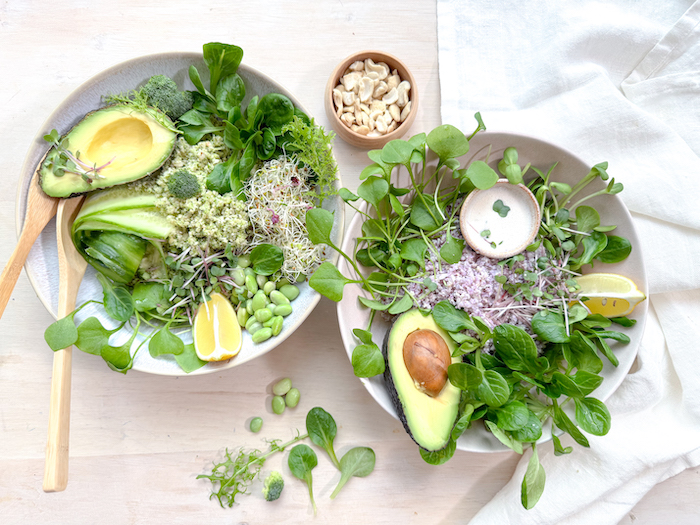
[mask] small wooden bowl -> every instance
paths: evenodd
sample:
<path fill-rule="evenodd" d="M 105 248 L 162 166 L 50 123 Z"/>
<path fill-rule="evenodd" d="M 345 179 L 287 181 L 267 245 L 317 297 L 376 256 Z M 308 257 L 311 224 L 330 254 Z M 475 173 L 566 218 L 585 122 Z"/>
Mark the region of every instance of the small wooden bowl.
<path fill-rule="evenodd" d="M 325 92 L 325 107 L 327 115 L 337 135 L 351 145 L 362 148 L 371 149 L 378 149 L 384 146 L 389 141 L 400 138 L 408 131 L 415 119 L 418 108 L 418 93 L 415 79 L 406 65 L 397 58 L 387 53 L 369 50 L 352 54 L 338 64 L 329 78 Z M 381 136 L 369 137 L 358 133 L 349 128 L 340 119 L 336 111 L 333 99 L 333 90 L 340 82 L 341 78 L 348 67 L 356 61 L 363 61 L 368 58 L 372 59 L 375 63 L 383 62 L 387 64 L 391 70 L 396 69 L 401 79 L 409 82 L 411 86 L 409 99 L 411 103 L 411 109 L 405 120 L 398 125 L 396 129 Z"/>

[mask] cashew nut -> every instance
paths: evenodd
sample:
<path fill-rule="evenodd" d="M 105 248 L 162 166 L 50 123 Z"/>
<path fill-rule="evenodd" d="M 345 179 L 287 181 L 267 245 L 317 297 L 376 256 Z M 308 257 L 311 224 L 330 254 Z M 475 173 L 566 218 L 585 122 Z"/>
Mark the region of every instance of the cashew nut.
<path fill-rule="evenodd" d="M 411 101 L 409 101 L 404 107 L 401 112 L 400 120 L 401 122 L 405 121 L 409 114 L 411 110 Z"/>
<path fill-rule="evenodd" d="M 410 90 L 410 83 L 404 80 L 398 85 L 397 89 L 398 99 L 398 103 L 399 107 L 404 107 L 408 102 L 409 98 L 408 94 Z"/>
<path fill-rule="evenodd" d="M 359 96 L 361 102 L 366 102 L 370 100 L 374 91 L 374 83 L 372 79 L 366 76 L 361 79 Z"/>
<path fill-rule="evenodd" d="M 395 103 L 398 99 L 398 93 L 396 88 L 392 88 L 391 90 L 382 97 L 382 102 L 383 102 L 388 105 Z"/>
<path fill-rule="evenodd" d="M 391 116 L 394 121 L 399 122 L 401 121 L 401 111 L 398 105 L 394 104 L 393 104 L 389 106 L 389 112 Z"/>

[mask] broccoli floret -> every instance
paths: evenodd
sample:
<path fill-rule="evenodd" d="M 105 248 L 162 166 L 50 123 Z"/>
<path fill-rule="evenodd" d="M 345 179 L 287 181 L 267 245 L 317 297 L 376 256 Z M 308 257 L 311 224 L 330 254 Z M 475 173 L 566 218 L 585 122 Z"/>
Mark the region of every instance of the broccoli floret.
<path fill-rule="evenodd" d="M 201 187 L 198 178 L 187 170 L 179 170 L 169 175 L 167 182 L 167 187 L 170 194 L 176 198 L 185 199 L 197 196 L 201 191 Z"/>
<path fill-rule="evenodd" d="M 264 496 L 267 501 L 273 501 L 279 498 L 284 487 L 284 481 L 281 475 L 278 471 L 272 471 L 269 475 L 264 481 L 263 492 L 262 490 Z"/>
<path fill-rule="evenodd" d="M 149 105 L 155 106 L 172 119 L 177 119 L 193 107 L 193 93 L 186 91 L 180 91 L 174 81 L 165 75 L 156 75 L 151 77 L 141 90 L 141 93 L 146 96 Z"/>

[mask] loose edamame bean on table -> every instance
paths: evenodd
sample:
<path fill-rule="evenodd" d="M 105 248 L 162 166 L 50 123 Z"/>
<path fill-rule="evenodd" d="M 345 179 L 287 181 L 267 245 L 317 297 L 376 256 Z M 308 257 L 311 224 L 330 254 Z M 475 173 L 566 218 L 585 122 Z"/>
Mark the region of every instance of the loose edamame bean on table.
<path fill-rule="evenodd" d="M 272 389 L 274 394 L 278 396 L 283 396 L 289 392 L 292 387 L 292 382 L 290 378 L 284 378 L 275 384 Z"/>
<path fill-rule="evenodd" d="M 288 407 L 292 408 L 297 406 L 299 402 L 300 398 L 300 391 L 296 388 L 292 388 L 285 394 L 285 402 Z"/>
<path fill-rule="evenodd" d="M 250 422 L 250 428 L 251 432 L 257 433 L 261 430 L 263 423 L 263 419 L 260 417 L 254 417 Z"/>
<path fill-rule="evenodd" d="M 279 415 L 283 413 L 286 407 L 285 399 L 281 396 L 274 396 L 272 400 L 272 409 L 274 413 Z"/>

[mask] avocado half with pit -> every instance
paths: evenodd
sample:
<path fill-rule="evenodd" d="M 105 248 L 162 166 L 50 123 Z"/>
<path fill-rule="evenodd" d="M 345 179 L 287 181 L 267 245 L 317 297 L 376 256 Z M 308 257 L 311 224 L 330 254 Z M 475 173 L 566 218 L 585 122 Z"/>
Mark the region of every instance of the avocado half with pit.
<path fill-rule="evenodd" d="M 143 109 L 125 105 L 113 105 L 95 111 L 87 115 L 62 138 L 62 146 L 80 161 L 80 166 L 89 173 L 80 174 L 57 168 L 56 157 L 58 153 L 55 147 L 49 152 L 39 171 L 41 186 L 46 194 L 53 197 L 68 197 L 94 190 L 126 183 L 139 179 L 155 171 L 170 157 L 175 145 L 177 134 L 175 126 L 164 114 L 153 108 Z M 97 168 L 94 176 L 89 170 Z"/>
<path fill-rule="evenodd" d="M 439 327 L 430 314 L 424 316 L 419 309 L 412 309 L 397 317 L 385 339 L 383 349 L 386 361 L 385 378 L 393 403 L 406 431 L 419 446 L 428 451 L 438 451 L 448 445 L 458 413 L 461 391 L 450 383 L 447 377 L 447 366 L 461 359 L 450 357 L 456 346 L 446 331 Z"/>

